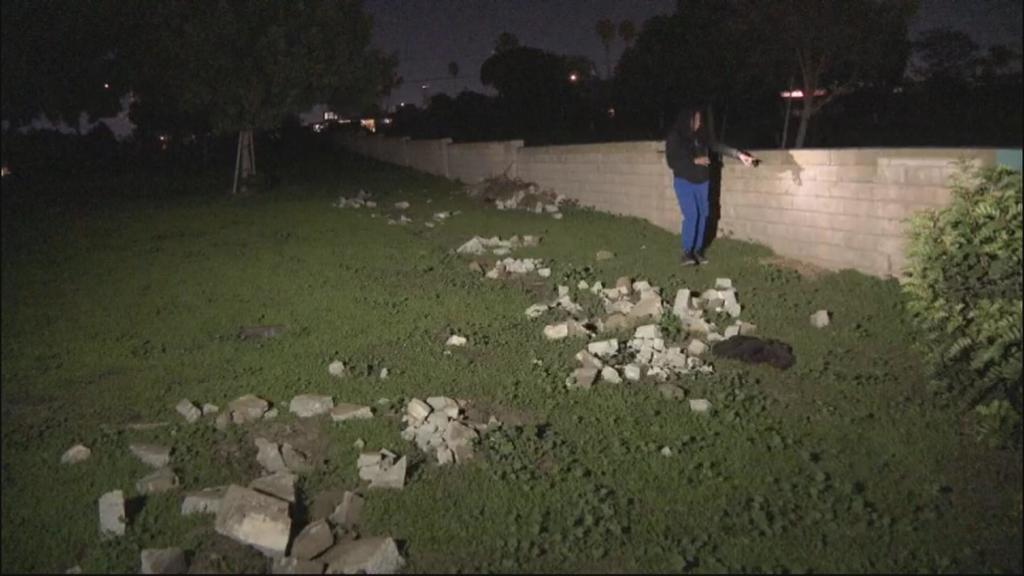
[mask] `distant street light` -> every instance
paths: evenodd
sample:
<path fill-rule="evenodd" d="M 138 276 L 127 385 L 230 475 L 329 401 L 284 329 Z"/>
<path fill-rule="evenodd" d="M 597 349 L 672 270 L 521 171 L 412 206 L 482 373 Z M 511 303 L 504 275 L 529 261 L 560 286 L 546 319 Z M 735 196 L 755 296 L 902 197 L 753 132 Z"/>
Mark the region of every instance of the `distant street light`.
<path fill-rule="evenodd" d="M 575 72 L 571 72 L 568 78 L 571 83 L 576 83 L 579 79 L 579 75 Z"/>
<path fill-rule="evenodd" d="M 110 89 L 110 84 L 108 83 L 104 83 L 103 85 L 104 89 Z"/>

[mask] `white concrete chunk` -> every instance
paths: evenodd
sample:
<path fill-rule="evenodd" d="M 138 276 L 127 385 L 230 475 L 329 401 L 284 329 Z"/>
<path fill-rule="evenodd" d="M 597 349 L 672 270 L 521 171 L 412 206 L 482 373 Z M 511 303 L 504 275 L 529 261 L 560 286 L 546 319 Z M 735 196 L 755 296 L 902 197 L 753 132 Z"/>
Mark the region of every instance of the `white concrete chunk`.
<path fill-rule="evenodd" d="M 291 525 L 288 502 L 236 485 L 231 485 L 227 489 L 216 518 L 215 527 L 216 532 L 243 544 L 252 546 L 267 556 L 276 557 L 283 556 L 288 547 Z"/>
<path fill-rule="evenodd" d="M 309 394 L 302 394 L 294 397 L 291 401 L 289 406 L 289 410 L 301 418 L 306 418 L 318 416 L 328 413 L 334 406 L 332 396 Z"/>
<path fill-rule="evenodd" d="M 125 498 L 122 490 L 115 490 L 106 493 L 101 496 L 98 502 L 99 518 L 99 525 L 101 536 L 107 537 L 114 536 L 124 536 L 127 523 L 127 516 L 125 506 Z"/>

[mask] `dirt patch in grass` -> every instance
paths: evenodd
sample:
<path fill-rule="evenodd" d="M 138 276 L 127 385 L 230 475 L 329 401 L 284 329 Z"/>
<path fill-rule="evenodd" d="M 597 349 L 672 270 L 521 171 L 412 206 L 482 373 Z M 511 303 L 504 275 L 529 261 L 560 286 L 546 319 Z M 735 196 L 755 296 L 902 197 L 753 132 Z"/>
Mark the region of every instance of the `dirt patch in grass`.
<path fill-rule="evenodd" d="M 801 277 L 811 280 L 815 280 L 826 274 L 831 273 L 827 269 L 805 262 L 781 256 L 762 257 L 758 260 L 761 265 L 772 266 L 785 269 L 793 270 L 799 273 Z"/>

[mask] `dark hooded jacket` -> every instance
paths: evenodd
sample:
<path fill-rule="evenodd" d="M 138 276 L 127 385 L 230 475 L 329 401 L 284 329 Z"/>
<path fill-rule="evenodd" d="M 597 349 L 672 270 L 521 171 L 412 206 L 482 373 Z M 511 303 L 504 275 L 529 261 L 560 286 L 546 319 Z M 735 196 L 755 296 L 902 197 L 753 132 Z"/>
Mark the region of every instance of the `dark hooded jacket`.
<path fill-rule="evenodd" d="M 738 159 L 740 151 L 717 141 L 707 128 L 707 123 L 703 122 L 696 132 L 691 131 L 690 126 L 691 119 L 698 108 L 684 108 L 679 114 L 676 121 L 666 139 L 666 160 L 676 178 L 682 178 L 693 183 L 702 183 L 708 181 L 710 173 L 709 167 L 695 164 L 694 160 L 702 156 L 710 156 L 711 152 L 728 155 Z"/>

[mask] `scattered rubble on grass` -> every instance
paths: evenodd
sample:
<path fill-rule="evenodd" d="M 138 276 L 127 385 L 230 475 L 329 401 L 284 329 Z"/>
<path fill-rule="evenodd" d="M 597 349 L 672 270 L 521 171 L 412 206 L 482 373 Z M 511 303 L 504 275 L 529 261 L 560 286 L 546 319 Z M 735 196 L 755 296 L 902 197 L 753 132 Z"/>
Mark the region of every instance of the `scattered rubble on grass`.
<path fill-rule="evenodd" d="M 511 179 L 504 176 L 498 176 L 466 187 L 465 192 L 472 198 L 479 198 L 488 203 L 493 203 L 498 210 L 518 210 L 529 211 L 539 214 L 549 214 L 558 220 L 562 217 L 561 208 L 576 203 L 562 195 L 549 190 L 541 190 L 537 185 L 517 179 Z"/>
<path fill-rule="evenodd" d="M 810 316 L 810 324 L 816 328 L 824 328 L 830 324 L 831 316 L 829 311 L 823 309 L 816 312 Z"/>
<path fill-rule="evenodd" d="M 448 346 L 454 346 L 458 347 L 465 346 L 468 342 L 467 338 L 460 335 L 453 334 L 446 340 L 445 345 Z"/>
<path fill-rule="evenodd" d="M 360 479 L 370 481 L 370 488 L 402 489 L 404 486 L 407 463 L 406 456 L 397 460 L 397 455 L 385 449 L 378 452 L 360 454 L 357 461 L 357 466 Z"/>
<path fill-rule="evenodd" d="M 167 465 L 170 461 L 171 448 L 154 444 L 140 443 L 131 443 L 129 446 L 129 451 L 145 464 L 154 468 L 161 468 Z"/>
<path fill-rule="evenodd" d="M 242 424 L 262 419 L 264 415 L 270 408 L 269 402 L 252 394 L 248 394 L 231 401 L 228 405 L 228 409 L 227 413 L 230 414 L 231 421 L 237 424 Z"/>
<path fill-rule="evenodd" d="M 527 235 L 521 236 L 516 235 L 504 240 L 497 236 L 493 236 L 489 238 L 475 236 L 461 245 L 456 250 L 456 254 L 469 255 L 483 255 L 490 251 L 496 255 L 503 255 L 508 254 L 511 250 L 523 247 L 535 247 L 539 245 L 540 238 L 532 235 Z"/>
<path fill-rule="evenodd" d="M 334 406 L 333 400 L 330 396 L 307 394 L 302 394 L 294 397 L 289 404 L 289 410 L 301 418 L 307 418 L 329 413 Z"/>
<path fill-rule="evenodd" d="M 203 414 L 201 410 L 194 405 L 189 399 L 181 399 L 175 407 L 176 411 L 183 416 L 188 423 L 193 423 L 199 420 Z"/>
<path fill-rule="evenodd" d="M 136 483 L 136 490 L 142 494 L 153 494 L 165 492 L 177 489 L 180 485 L 180 481 L 176 474 L 169 467 L 162 467 L 147 475 L 140 479 Z"/>
<path fill-rule="evenodd" d="M 101 536 L 105 537 L 116 536 L 124 536 L 127 523 L 127 517 L 124 494 L 122 490 L 114 490 L 104 494 L 100 497 L 98 502 L 99 518 L 99 525 Z"/>
<path fill-rule="evenodd" d="M 471 460 L 474 454 L 473 444 L 480 436 L 499 424 L 495 418 L 487 423 L 470 421 L 463 412 L 465 402 L 442 396 L 429 397 L 424 401 L 417 398 L 410 400 L 406 406 L 406 412 L 402 419 L 408 426 L 400 433 L 403 439 L 414 442 L 422 452 L 434 455 L 439 465 Z"/>
<path fill-rule="evenodd" d="M 81 444 L 78 444 L 66 450 L 59 461 L 63 464 L 77 464 L 86 460 L 91 456 L 91 450 L 87 447 Z"/>
<path fill-rule="evenodd" d="M 215 528 L 216 532 L 245 545 L 252 546 L 267 556 L 282 557 L 287 549 L 290 537 L 291 525 L 288 502 L 238 485 L 232 485 L 227 488 L 216 515 Z"/>
<path fill-rule="evenodd" d="M 371 201 L 370 200 L 370 194 L 361 189 L 354 197 L 348 198 L 341 196 L 339 198 L 332 206 L 338 208 L 347 208 L 345 207 L 358 208 L 367 207 L 371 208 L 376 207 L 376 203 Z"/>

